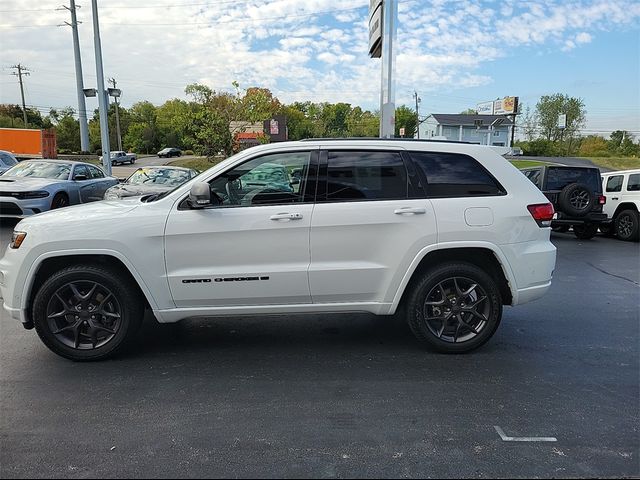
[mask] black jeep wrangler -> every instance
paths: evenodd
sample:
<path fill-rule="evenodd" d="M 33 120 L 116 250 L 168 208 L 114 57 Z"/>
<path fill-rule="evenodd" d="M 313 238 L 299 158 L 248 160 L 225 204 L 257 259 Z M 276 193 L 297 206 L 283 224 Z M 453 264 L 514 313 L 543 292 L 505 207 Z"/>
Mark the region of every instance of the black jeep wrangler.
<path fill-rule="evenodd" d="M 554 166 L 553 165 L 521 169 L 524 174 L 541 190 L 553 205 L 557 214 L 551 224 L 553 230 L 559 232 L 567 232 L 571 226 L 576 237 L 580 239 L 590 239 L 596 234 L 600 225 L 607 220 L 607 215 L 602 212 L 606 199 L 602 191 L 600 172 L 598 168 L 590 167 Z"/>

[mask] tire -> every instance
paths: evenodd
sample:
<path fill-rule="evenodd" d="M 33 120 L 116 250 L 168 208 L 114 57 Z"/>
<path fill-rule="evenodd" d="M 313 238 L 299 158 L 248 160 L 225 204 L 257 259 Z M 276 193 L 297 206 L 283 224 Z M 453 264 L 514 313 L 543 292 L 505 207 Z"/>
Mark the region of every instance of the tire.
<path fill-rule="evenodd" d="M 34 297 L 32 313 L 35 328 L 42 341 L 51 351 L 63 357 L 76 361 L 92 361 L 105 359 L 116 354 L 132 342 L 142 322 L 144 311 L 143 302 L 137 287 L 132 280 L 104 267 L 87 265 L 75 265 L 61 270 L 51 276 L 39 289 Z M 100 317 L 97 321 L 93 317 Z"/>
<path fill-rule="evenodd" d="M 552 229 L 553 232 L 561 233 L 565 233 L 569 231 L 570 226 L 568 225 L 559 225 L 557 226 L 553 226 Z"/>
<path fill-rule="evenodd" d="M 615 231 L 614 224 L 612 223 L 608 223 L 604 224 L 600 224 L 598 228 L 599 230 L 604 236 L 611 237 L 615 236 Z"/>
<path fill-rule="evenodd" d="M 54 196 L 52 200 L 51 207 L 52 211 L 53 209 L 62 208 L 70 205 L 69 199 L 66 193 L 61 192 L 57 192 Z"/>
<path fill-rule="evenodd" d="M 466 263 L 447 263 L 436 266 L 425 272 L 413 287 L 407 300 L 407 319 L 410 329 L 419 341 L 434 350 L 444 353 L 464 353 L 476 349 L 488 341 L 494 334 L 501 320 L 502 312 L 502 298 L 496 282 L 491 276 L 477 266 Z M 469 301 L 476 303 L 475 311 L 479 316 L 474 316 L 470 311 Z M 437 319 L 450 316 L 446 323 Z M 469 292 L 469 288 L 476 283 L 476 288 Z M 478 330 L 474 333 L 468 326 Z M 462 321 L 466 323 L 464 327 Z"/>
<path fill-rule="evenodd" d="M 587 184 L 575 183 L 566 186 L 560 193 L 558 196 L 558 203 L 562 211 L 572 216 L 580 217 L 584 216 L 591 211 L 596 201 L 596 197 L 594 193 Z"/>
<path fill-rule="evenodd" d="M 578 224 L 573 226 L 574 235 L 579 239 L 586 240 L 593 238 L 597 234 L 598 230 L 598 224 Z"/>
<path fill-rule="evenodd" d="M 631 241 L 638 242 L 640 236 L 639 227 L 640 222 L 638 212 L 634 210 L 624 210 L 618 214 L 615 221 L 615 231 L 619 239 L 626 241 Z"/>

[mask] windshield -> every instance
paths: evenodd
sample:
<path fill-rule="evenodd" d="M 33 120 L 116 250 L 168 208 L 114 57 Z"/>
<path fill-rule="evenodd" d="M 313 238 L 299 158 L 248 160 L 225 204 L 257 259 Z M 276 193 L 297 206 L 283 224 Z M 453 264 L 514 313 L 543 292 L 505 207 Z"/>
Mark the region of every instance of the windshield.
<path fill-rule="evenodd" d="M 126 182 L 127 184 L 138 185 L 159 185 L 175 187 L 180 185 L 190 179 L 190 175 L 188 171 L 172 169 L 150 168 L 143 168 L 135 172 Z"/>
<path fill-rule="evenodd" d="M 43 162 L 27 162 L 29 161 L 20 163 L 6 172 L 4 176 L 29 177 L 68 180 L 71 170 L 71 165 L 63 163 Z"/>

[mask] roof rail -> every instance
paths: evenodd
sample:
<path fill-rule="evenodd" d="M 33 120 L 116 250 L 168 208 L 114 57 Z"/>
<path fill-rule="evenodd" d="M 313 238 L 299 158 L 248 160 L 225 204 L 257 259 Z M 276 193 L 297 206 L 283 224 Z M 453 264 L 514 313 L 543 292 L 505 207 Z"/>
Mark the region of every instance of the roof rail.
<path fill-rule="evenodd" d="M 352 137 L 344 138 L 346 137 L 334 138 L 327 137 L 323 138 L 307 138 L 299 140 L 300 142 L 321 141 L 352 141 L 356 140 L 377 141 L 397 141 L 414 142 L 437 143 L 471 144 L 471 142 L 461 141 L 448 140 L 434 139 L 425 139 L 403 138 L 390 138 L 368 137 Z"/>

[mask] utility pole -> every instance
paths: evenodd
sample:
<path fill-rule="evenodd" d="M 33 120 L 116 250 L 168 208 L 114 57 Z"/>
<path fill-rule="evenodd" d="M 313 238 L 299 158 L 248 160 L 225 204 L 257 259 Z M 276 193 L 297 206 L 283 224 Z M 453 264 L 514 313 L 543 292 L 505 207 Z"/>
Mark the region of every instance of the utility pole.
<path fill-rule="evenodd" d="M 118 150 L 122 151 L 122 143 L 120 126 L 119 113 L 118 96 L 114 96 L 116 120 L 117 139 L 118 143 Z M 107 81 L 112 84 L 114 90 L 118 90 L 116 88 L 117 83 L 115 79 L 112 78 Z"/>
<path fill-rule="evenodd" d="M 76 9 L 81 7 L 75 5 L 75 0 L 70 0 L 70 6 L 63 5 L 59 10 L 64 9 L 68 10 L 71 15 L 71 23 L 63 22 L 72 28 L 72 32 L 74 53 L 77 92 L 81 150 L 86 152 L 89 151 L 89 139 L 85 98 L 83 91 L 83 76 L 79 43 L 78 24 L 83 22 L 77 22 Z"/>
<path fill-rule="evenodd" d="M 417 139 L 420 139 L 420 135 L 419 128 L 420 124 L 419 115 L 419 104 L 421 100 L 418 96 L 417 92 L 414 90 L 415 105 L 416 113 L 416 129 Z"/>
<path fill-rule="evenodd" d="M 95 56 L 97 83 L 97 93 L 99 105 L 99 110 L 103 164 L 105 172 L 110 176 L 112 171 L 111 166 L 109 137 L 108 120 L 108 96 L 105 90 L 102 56 L 97 5 L 97 0 L 92 0 L 92 9 L 94 40 Z"/>
<path fill-rule="evenodd" d="M 12 68 L 18 71 L 11 74 L 19 78 L 23 110 L 24 128 L 28 128 L 28 124 L 27 117 L 25 100 L 23 82 L 22 77 L 23 75 L 28 76 L 30 75 L 29 70 L 25 67 L 19 63 L 11 67 Z"/>

